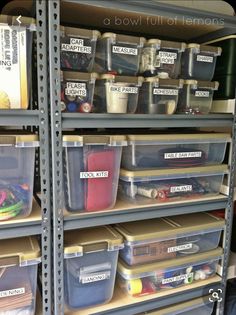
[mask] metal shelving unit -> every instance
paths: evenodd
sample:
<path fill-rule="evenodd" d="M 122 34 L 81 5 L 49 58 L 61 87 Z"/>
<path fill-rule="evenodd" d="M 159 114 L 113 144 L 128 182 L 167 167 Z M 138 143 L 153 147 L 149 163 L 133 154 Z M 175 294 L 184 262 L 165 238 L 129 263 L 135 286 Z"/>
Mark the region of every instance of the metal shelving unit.
<path fill-rule="evenodd" d="M 111 1 L 67 0 L 63 1 L 51 0 L 48 4 L 49 44 L 50 90 L 52 157 L 52 183 L 53 213 L 53 246 L 54 272 L 53 276 L 54 298 L 54 315 L 64 315 L 63 261 L 64 257 L 63 242 L 64 231 L 68 230 L 121 222 L 153 218 L 183 213 L 191 213 L 226 208 L 226 224 L 223 243 L 224 253 L 222 261 L 222 278 L 218 277 L 214 283 L 206 284 L 200 284 L 196 287 L 173 292 L 161 297 L 155 296 L 140 302 L 126 303 L 113 301 L 104 308 L 94 308 L 90 314 L 120 314 L 131 315 L 140 312 L 162 307 L 201 296 L 210 288 L 216 289 L 220 288 L 225 289 L 226 285 L 230 238 L 231 234 L 234 176 L 236 159 L 235 118 L 234 114 L 217 114 L 197 116 L 187 116 L 181 115 L 171 116 L 125 115 L 77 114 L 61 113 L 60 102 L 60 22 L 75 25 L 77 20 L 80 27 L 86 27 L 90 22 L 90 27 L 107 29 L 102 22 L 107 17 L 137 15 L 144 16 L 162 16 L 165 24 L 168 17 L 179 19 L 188 18 L 224 20 L 224 25 L 211 27 L 200 27 L 195 31 L 188 32 L 186 25 L 182 25 L 185 31 L 173 33 L 173 39 L 180 40 L 202 42 L 228 34 L 236 33 L 236 23 L 235 18 L 218 14 L 216 15 L 202 11 L 182 8 L 152 1 L 137 0 L 125 1 Z M 175 127 L 180 128 L 220 127 L 231 128 L 233 137 L 230 164 L 229 191 L 228 196 L 220 196 L 216 198 L 194 202 L 182 202 L 160 206 L 140 207 L 136 208 L 118 202 L 115 209 L 94 214 L 69 214 L 64 211 L 62 199 L 63 193 L 62 183 L 63 179 L 62 166 L 62 131 L 66 128 L 143 128 L 158 127 L 171 128 Z M 127 32 L 126 26 L 114 27 L 110 26 L 108 30 Z M 222 302 L 217 305 L 218 314 L 223 315 L 224 296 Z M 143 36 L 149 32 L 153 37 L 153 30 L 142 27 Z M 87 314 L 86 311 L 76 312 L 66 312 L 64 314 Z M 87 9 L 92 22 L 84 15 Z M 167 33 L 162 33 L 162 36 L 170 37 Z M 137 27 L 136 32 L 140 32 Z M 157 38 L 158 33 L 154 33 Z"/>
<path fill-rule="evenodd" d="M 28 110 L 0 110 L 0 127 L 9 127 L 28 128 L 38 133 L 40 141 L 40 145 L 39 152 L 36 156 L 38 160 L 36 164 L 40 166 L 36 169 L 36 176 L 40 178 L 41 194 L 41 202 L 40 206 L 34 199 L 32 211 L 29 217 L 21 219 L 16 219 L 9 221 L 0 222 L 0 238 L 3 239 L 20 237 L 34 235 L 38 235 L 41 239 L 41 248 L 42 262 L 41 266 L 42 274 L 42 301 L 40 296 L 38 303 L 37 314 L 47 315 L 51 315 L 52 304 L 51 269 L 51 250 L 52 246 L 51 233 L 51 226 L 50 177 L 50 156 L 49 133 L 48 89 L 47 42 L 47 8 L 46 1 L 42 0 L 37 0 L 34 4 L 34 9 L 30 13 L 36 16 L 36 21 L 37 29 L 36 33 L 37 39 L 37 67 L 38 95 L 37 108 Z M 23 4 L 19 5 L 17 0 L 13 5 L 20 11 L 24 12 Z"/>

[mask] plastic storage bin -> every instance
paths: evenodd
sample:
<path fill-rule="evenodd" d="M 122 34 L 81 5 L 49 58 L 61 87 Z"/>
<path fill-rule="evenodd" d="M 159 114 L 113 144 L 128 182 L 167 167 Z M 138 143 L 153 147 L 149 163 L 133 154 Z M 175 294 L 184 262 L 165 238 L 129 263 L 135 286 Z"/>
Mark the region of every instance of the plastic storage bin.
<path fill-rule="evenodd" d="M 61 72 L 61 110 L 65 112 L 72 112 L 89 113 L 94 111 L 93 101 L 94 93 L 95 82 L 98 76 L 96 73 L 67 72 Z"/>
<path fill-rule="evenodd" d="M 217 56 L 221 56 L 222 49 L 219 47 L 195 44 L 188 44 L 183 54 L 182 58 L 182 62 L 181 77 L 185 79 L 193 79 L 198 80 L 211 81 L 213 77 L 215 69 Z"/>
<path fill-rule="evenodd" d="M 118 34 L 112 33 L 104 33 L 98 41 L 97 45 L 95 61 L 95 71 L 99 73 L 110 72 L 113 74 L 122 75 L 126 75 L 130 76 L 138 74 L 141 52 L 141 50 L 145 42 L 145 38 L 141 37 L 137 37 Z"/>
<path fill-rule="evenodd" d="M 117 76 L 110 74 L 104 74 L 106 75 L 101 75 L 100 79 L 96 80 L 94 100 L 94 106 L 96 112 L 109 113 L 117 113 L 121 114 L 130 113 L 135 113 L 137 106 L 138 99 L 140 88 L 142 85 L 143 77 Z"/>
<path fill-rule="evenodd" d="M 136 170 L 156 168 L 175 168 L 219 164 L 223 162 L 227 143 L 231 141 L 231 137 L 230 134 L 218 133 L 201 133 L 197 134 L 180 134 L 138 135 L 127 135 L 128 146 L 123 148 L 122 157 L 122 168 L 129 170 Z"/>
<path fill-rule="evenodd" d="M 138 113 L 151 114 L 174 114 L 176 110 L 178 101 L 179 92 L 183 87 L 183 80 L 166 79 L 162 79 L 155 77 L 150 77 L 145 79 L 145 80 L 140 91 L 140 95 L 138 103 Z"/>
<path fill-rule="evenodd" d="M 178 105 L 177 112 L 181 113 L 192 114 L 208 114 L 211 109 L 214 91 L 218 89 L 219 85 L 218 81 L 210 82 L 191 80 L 184 81 L 184 86 L 182 92 L 180 93 Z"/>
<path fill-rule="evenodd" d="M 150 263 L 137 266 L 129 266 L 121 260 L 119 260 L 117 269 L 118 275 L 118 283 L 130 296 L 137 297 L 154 293 L 158 293 L 164 290 L 171 289 L 183 286 L 186 286 L 195 282 L 207 279 L 216 275 L 217 267 L 222 254 L 222 250 L 219 248 L 209 252 L 178 258 L 164 262 Z"/>
<path fill-rule="evenodd" d="M 97 40 L 101 35 L 99 31 L 76 28 L 67 27 L 61 26 L 61 42 L 60 46 L 61 52 L 61 70 L 73 70 L 83 72 L 91 72 L 93 68 Z"/>
<path fill-rule="evenodd" d="M 140 66 L 140 73 L 147 77 L 152 76 L 158 75 L 162 76 L 163 74 L 168 77 L 174 79 L 178 78 L 180 74 L 181 66 L 181 56 L 186 47 L 186 43 L 178 42 L 164 41 L 156 39 L 149 39 L 146 43 L 142 51 Z"/>
<path fill-rule="evenodd" d="M 212 315 L 214 306 L 214 305 L 215 304 L 208 299 L 212 296 L 205 296 L 202 298 L 194 299 L 189 301 L 177 304 L 174 305 L 169 307 L 156 310 L 140 314 L 138 315 L 143 315 L 147 314 L 154 315 Z"/>
<path fill-rule="evenodd" d="M 36 238 L 32 237 L 26 237 L 17 239 L 1 240 L 0 243 L 0 315 L 11 314 L 16 314 L 35 315 L 35 310 L 36 291 L 37 283 L 37 273 L 38 265 L 41 261 L 40 248 Z"/>
<path fill-rule="evenodd" d="M 115 230 L 107 226 L 100 227 L 94 227 L 89 229 L 74 231 L 65 234 L 64 257 L 64 274 L 65 300 L 69 309 L 79 309 L 88 307 L 99 304 L 107 303 L 112 298 L 116 273 L 118 255 L 119 249 L 123 247 L 122 238 Z"/>
<path fill-rule="evenodd" d="M 1 79 L 0 84 L 0 109 L 28 109 L 31 92 L 31 82 L 32 50 L 33 34 L 36 28 L 34 19 L 23 17 L 21 19 L 21 25 L 16 21 L 17 17 L 13 17 L 2 15 L 0 17 L 0 75 Z"/>
<path fill-rule="evenodd" d="M 191 168 L 160 170 L 128 171 L 121 168 L 119 187 L 119 194 L 122 199 L 126 199 L 131 202 L 145 205 L 146 204 L 152 204 L 175 201 L 183 201 L 189 199 L 194 199 L 202 197 L 206 197 L 219 194 L 224 175 L 227 171 L 227 165 L 220 165 L 216 166 L 207 166 Z"/>
<path fill-rule="evenodd" d="M 196 214 L 190 214 L 135 222 L 122 223 L 115 226 L 120 234 L 124 237 L 125 243 L 125 247 L 120 252 L 120 257 L 129 265 L 134 265 L 141 264 L 153 261 L 159 261 L 172 259 L 179 256 L 186 256 L 207 251 L 212 250 L 218 247 L 221 234 L 225 224 L 224 220 L 207 213 L 200 213 Z"/>
<path fill-rule="evenodd" d="M 35 148 L 39 146 L 38 137 L 35 135 L 8 135 L 0 135 L 0 178 L 0 221 L 8 220 L 17 217 L 25 217 L 30 215 L 32 208 L 34 172 Z"/>
<path fill-rule="evenodd" d="M 96 211 L 109 209 L 114 207 L 116 199 L 121 157 L 122 146 L 126 145 L 127 143 L 124 136 L 82 136 L 72 135 L 63 137 L 64 157 L 64 177 L 65 203 L 67 211 Z"/>

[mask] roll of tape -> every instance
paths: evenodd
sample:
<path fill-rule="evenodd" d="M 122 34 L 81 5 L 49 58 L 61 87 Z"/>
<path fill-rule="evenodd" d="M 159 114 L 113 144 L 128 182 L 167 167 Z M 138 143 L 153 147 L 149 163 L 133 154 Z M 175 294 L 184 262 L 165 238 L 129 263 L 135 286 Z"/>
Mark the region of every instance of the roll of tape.
<path fill-rule="evenodd" d="M 139 294 L 142 292 L 142 283 L 141 279 L 132 279 L 134 280 L 129 280 L 127 285 L 128 291 L 128 293 L 132 295 Z"/>
<path fill-rule="evenodd" d="M 156 199 L 157 195 L 157 190 L 153 188 L 148 188 L 144 187 L 140 186 L 142 187 L 138 187 L 137 192 L 139 195 L 152 199 Z"/>

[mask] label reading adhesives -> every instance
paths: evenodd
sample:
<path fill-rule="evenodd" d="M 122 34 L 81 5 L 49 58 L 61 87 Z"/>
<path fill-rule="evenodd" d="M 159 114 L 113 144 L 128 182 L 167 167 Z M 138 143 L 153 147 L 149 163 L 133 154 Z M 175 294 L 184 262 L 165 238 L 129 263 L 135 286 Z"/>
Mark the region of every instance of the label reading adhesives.
<path fill-rule="evenodd" d="M 202 62 L 213 63 L 213 58 L 214 57 L 210 56 L 197 55 L 197 61 Z"/>
<path fill-rule="evenodd" d="M 173 53 L 169 52 L 159 51 L 159 53 L 160 63 L 167 64 L 174 64 L 176 59 L 177 59 L 177 53 Z"/>
<path fill-rule="evenodd" d="M 164 279 L 162 279 L 162 283 L 163 285 L 166 284 L 172 283 L 174 282 L 186 280 L 186 279 L 191 278 L 193 277 L 193 273 L 187 273 L 189 274 L 184 274 L 177 276 Z"/>
<path fill-rule="evenodd" d="M 174 186 L 170 187 L 170 193 L 183 192 L 193 191 L 192 190 L 192 185 L 184 185 L 180 186 Z"/>
<path fill-rule="evenodd" d="M 84 46 L 84 40 L 79 38 L 70 38 L 70 42 L 69 44 L 63 43 L 61 45 L 61 50 L 64 51 L 80 53 L 84 53 L 91 54 L 92 52 L 92 47 L 90 46 Z"/>
<path fill-rule="evenodd" d="M 110 279 L 111 273 L 110 271 L 104 271 L 106 272 L 98 273 L 93 273 L 85 275 L 81 275 L 80 278 L 80 282 L 83 284 L 95 282 L 101 281 L 105 280 Z"/>
<path fill-rule="evenodd" d="M 171 253 L 180 251 L 192 249 L 192 243 L 187 243 L 189 244 L 178 245 L 180 246 L 169 247 L 167 250 L 168 253 Z"/>
<path fill-rule="evenodd" d="M 202 157 L 202 153 L 201 151 L 197 151 L 195 152 L 179 152 L 165 153 L 164 155 L 164 159 L 174 159 L 191 158 L 200 158 Z"/>
<path fill-rule="evenodd" d="M 110 86 L 110 92 L 121 93 L 137 94 L 138 92 L 138 88 L 136 87 L 127 87 L 123 86 L 125 87 L 119 86 Z"/>
<path fill-rule="evenodd" d="M 65 95 L 72 96 L 87 96 L 86 83 L 71 82 L 67 82 L 66 85 L 65 91 Z"/>
<path fill-rule="evenodd" d="M 20 295 L 25 293 L 25 288 L 23 287 L 21 288 L 17 288 L 9 290 L 1 291 L 0 292 L 0 298 L 8 297 L 13 296 Z"/>
<path fill-rule="evenodd" d="M 197 90 L 199 91 L 195 91 L 195 96 L 198 97 L 209 97 L 209 91 L 203 91 Z"/>
<path fill-rule="evenodd" d="M 96 171 L 92 172 L 80 172 L 80 179 L 98 178 L 108 178 L 109 176 L 109 172 L 107 171 Z"/>
<path fill-rule="evenodd" d="M 138 49 L 136 48 L 123 47 L 119 46 L 113 46 L 112 48 L 112 52 L 115 53 L 121 54 L 134 55 L 138 55 Z"/>
<path fill-rule="evenodd" d="M 179 91 L 176 89 L 166 89 L 158 88 L 154 88 L 153 90 L 153 94 L 158 95 L 172 95 L 177 96 Z"/>

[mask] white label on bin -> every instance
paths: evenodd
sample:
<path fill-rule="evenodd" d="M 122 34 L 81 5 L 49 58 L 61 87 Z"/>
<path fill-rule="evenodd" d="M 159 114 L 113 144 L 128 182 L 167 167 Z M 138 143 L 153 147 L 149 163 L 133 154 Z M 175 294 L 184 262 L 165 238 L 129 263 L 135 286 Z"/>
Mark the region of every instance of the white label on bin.
<path fill-rule="evenodd" d="M 187 273 L 189 274 L 184 274 L 177 276 L 164 279 L 162 279 L 162 283 L 163 285 L 166 284 L 172 283 L 174 282 L 186 280 L 186 279 L 191 278 L 193 277 L 193 273 Z"/>
<path fill-rule="evenodd" d="M 87 96 L 86 83 L 71 82 L 67 82 L 66 85 L 65 91 L 65 95 L 72 96 Z"/>
<path fill-rule="evenodd" d="M 180 186 L 174 186 L 170 187 L 170 191 L 171 193 L 182 192 L 192 191 L 192 185 L 184 185 Z"/>
<path fill-rule="evenodd" d="M 138 92 L 138 88 L 136 87 L 115 86 L 110 86 L 110 92 L 120 93 L 124 93 L 137 94 Z"/>
<path fill-rule="evenodd" d="M 9 290 L 4 291 L 0 291 L 0 298 L 2 298 L 12 296 L 20 295 L 25 293 L 25 288 L 23 287 L 21 288 L 17 288 Z"/>
<path fill-rule="evenodd" d="M 95 282 L 101 281 L 105 280 L 110 279 L 111 273 L 110 271 L 104 271 L 106 272 L 98 273 L 93 273 L 85 275 L 80 275 L 79 279 L 80 279 L 79 281 L 83 284 Z"/>
<path fill-rule="evenodd" d="M 165 153 L 164 155 L 164 159 L 174 159 L 191 158 L 200 158 L 202 156 L 202 152 L 201 151 L 197 151 L 195 152 L 179 152 Z"/>
<path fill-rule="evenodd" d="M 198 90 L 196 91 L 195 92 L 195 96 L 198 97 L 209 97 L 209 91 L 202 91 Z"/>
<path fill-rule="evenodd" d="M 177 246 L 171 247 L 170 246 L 167 250 L 168 253 L 171 253 L 185 250 L 192 249 L 192 243 L 188 243 L 190 244 L 185 244 Z"/>
<path fill-rule="evenodd" d="M 158 95 L 173 95 L 177 96 L 179 92 L 177 89 L 166 89 L 158 88 L 154 88 L 153 90 L 153 94 Z"/>
<path fill-rule="evenodd" d="M 121 54 L 136 55 L 138 54 L 138 49 L 136 48 L 123 47 L 119 46 L 113 46 L 112 48 L 112 52 L 115 53 Z"/>
<path fill-rule="evenodd" d="M 79 38 L 70 38 L 70 44 L 62 43 L 61 46 L 61 50 L 64 51 L 75 52 L 80 53 L 84 53 L 91 54 L 92 52 L 91 46 L 84 46 L 84 40 Z"/>
<path fill-rule="evenodd" d="M 80 179 L 96 178 L 108 178 L 109 176 L 109 172 L 107 171 L 96 171 L 92 172 L 80 172 Z"/>
<path fill-rule="evenodd" d="M 161 51 L 159 52 L 160 62 L 160 63 L 167 64 L 173 64 L 175 63 L 175 59 L 177 59 L 177 53 L 174 53 Z"/>
<path fill-rule="evenodd" d="M 197 61 L 202 62 L 214 63 L 213 62 L 213 58 L 214 57 L 210 56 L 197 55 Z"/>

